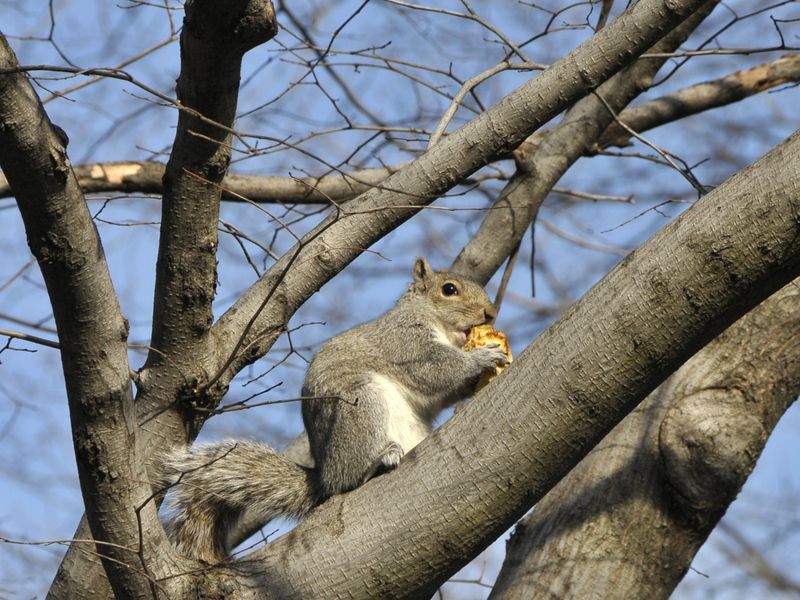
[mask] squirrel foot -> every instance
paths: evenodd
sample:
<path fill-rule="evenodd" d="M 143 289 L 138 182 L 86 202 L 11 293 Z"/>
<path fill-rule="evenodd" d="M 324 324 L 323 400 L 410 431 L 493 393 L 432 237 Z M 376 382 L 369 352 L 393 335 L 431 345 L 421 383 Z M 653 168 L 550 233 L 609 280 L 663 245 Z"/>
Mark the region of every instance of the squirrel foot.
<path fill-rule="evenodd" d="M 378 474 L 391 470 L 397 467 L 405 452 L 401 446 L 395 442 L 390 442 L 376 459 L 366 473 L 362 481 L 361 485 Z"/>

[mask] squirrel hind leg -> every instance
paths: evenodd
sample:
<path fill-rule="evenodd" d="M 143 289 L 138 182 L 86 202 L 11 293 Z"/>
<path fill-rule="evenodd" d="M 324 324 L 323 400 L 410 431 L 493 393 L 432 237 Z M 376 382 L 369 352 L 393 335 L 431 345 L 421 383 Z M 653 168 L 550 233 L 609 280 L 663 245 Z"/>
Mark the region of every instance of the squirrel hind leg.
<path fill-rule="evenodd" d="M 403 442 L 391 434 L 386 425 L 392 416 L 387 403 L 385 390 L 373 380 L 352 389 L 339 403 L 324 405 L 317 401 L 304 408 L 304 418 L 308 424 L 309 417 L 315 423 L 315 427 L 308 427 L 311 445 L 318 471 L 321 497 L 325 498 L 357 488 L 382 469 L 394 468 L 404 452 Z M 319 416 L 326 416 L 320 421 Z"/>

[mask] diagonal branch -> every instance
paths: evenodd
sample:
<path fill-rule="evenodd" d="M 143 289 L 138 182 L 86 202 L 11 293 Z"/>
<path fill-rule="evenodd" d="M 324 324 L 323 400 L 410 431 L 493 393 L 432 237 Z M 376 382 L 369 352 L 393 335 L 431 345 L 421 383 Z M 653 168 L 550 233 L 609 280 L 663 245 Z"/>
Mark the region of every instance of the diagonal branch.
<path fill-rule="evenodd" d="M 528 597 L 534 595 L 587 597 L 666 598 L 685 575 L 691 560 L 744 484 L 776 423 L 800 391 L 800 290 L 797 279 L 754 309 L 699 352 L 620 423 L 580 464 L 538 503 L 534 512 L 523 520 L 509 542 L 507 558 L 491 595 L 492 599 Z"/>
<path fill-rule="evenodd" d="M 132 507 L 144 505 L 150 492 L 137 483 L 147 477 L 136 446 L 137 426 L 128 369 L 126 340 L 129 327 L 121 313 L 106 264 L 102 245 L 66 153 L 67 137 L 48 118 L 25 74 L 0 75 L 0 164 L 15 193 L 31 249 L 40 266 L 53 309 L 59 337 L 80 484 L 90 526 L 115 594 L 133 598 L 150 597 L 152 581 L 145 565 L 139 563 L 139 548 L 148 556 L 161 547 L 170 550 L 152 503 L 141 514 L 147 526 L 143 532 Z M 18 61 L 4 37 L 0 36 L 0 68 L 14 68 Z M 125 564 L 138 563 L 139 569 L 128 569 Z"/>

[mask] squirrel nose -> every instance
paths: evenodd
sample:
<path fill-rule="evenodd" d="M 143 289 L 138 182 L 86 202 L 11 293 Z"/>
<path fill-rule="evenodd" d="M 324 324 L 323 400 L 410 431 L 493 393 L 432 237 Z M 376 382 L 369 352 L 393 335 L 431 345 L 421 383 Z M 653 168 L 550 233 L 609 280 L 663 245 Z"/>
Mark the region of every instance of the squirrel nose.
<path fill-rule="evenodd" d="M 492 304 L 487 304 L 484 308 L 484 314 L 486 323 L 493 324 L 494 321 L 497 315 L 496 307 Z"/>

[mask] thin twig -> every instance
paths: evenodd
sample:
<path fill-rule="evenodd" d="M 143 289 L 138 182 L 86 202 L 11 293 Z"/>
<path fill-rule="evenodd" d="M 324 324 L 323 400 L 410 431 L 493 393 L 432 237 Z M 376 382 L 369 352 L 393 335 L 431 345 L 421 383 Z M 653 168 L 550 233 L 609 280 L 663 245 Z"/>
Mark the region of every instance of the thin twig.
<path fill-rule="evenodd" d="M 541 64 L 532 62 L 514 63 L 505 60 L 467 80 L 453 98 L 448 108 L 431 136 L 427 147 L 430 148 L 438 142 L 452 118 L 463 101 L 466 95 L 472 91 L 475 87 L 484 81 L 501 72 L 508 70 L 533 70 L 538 69 L 543 70 L 548 66 Z"/>

